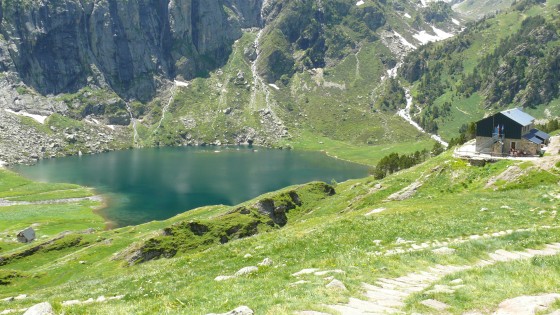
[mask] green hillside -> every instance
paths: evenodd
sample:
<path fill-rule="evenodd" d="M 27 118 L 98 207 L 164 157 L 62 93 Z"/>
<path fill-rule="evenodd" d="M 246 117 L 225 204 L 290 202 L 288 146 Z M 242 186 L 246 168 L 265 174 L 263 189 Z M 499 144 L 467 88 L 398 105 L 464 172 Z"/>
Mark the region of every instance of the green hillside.
<path fill-rule="evenodd" d="M 538 118 L 554 118 L 560 113 L 559 100 L 560 73 L 559 69 L 560 51 L 558 1 L 551 0 L 544 3 L 535 3 L 531 1 L 518 2 L 507 12 L 469 24 L 466 30 L 452 39 L 444 42 L 424 46 L 407 57 L 400 73 L 403 79 L 413 84 L 414 100 L 421 108 L 421 112 L 416 113 L 418 121 L 424 126 L 448 139 L 455 136 L 462 125 L 482 118 L 484 114 L 514 107 L 521 107 L 532 115 Z"/>
<path fill-rule="evenodd" d="M 556 155 L 537 162 L 502 161 L 481 167 L 472 167 L 447 152 L 422 164 L 377 181 L 372 177 L 340 183 L 335 186 L 313 183 L 283 189 L 233 207 L 215 206 L 190 211 L 168 220 L 106 231 L 101 229 L 101 221 L 93 215 L 85 215 L 100 202 L 80 201 L 67 202 L 63 206 L 70 212 L 53 223 L 41 225 L 51 210 L 30 205 L 0 207 L 4 217 L 12 219 L 14 211 L 18 212 L 17 225 L 3 219 L 0 261 L 0 310 L 24 308 L 42 301 L 49 301 L 58 312 L 69 314 L 185 314 L 203 314 L 230 310 L 240 305 L 247 305 L 258 314 L 292 314 L 296 311 L 315 310 L 334 314 L 335 307 L 350 307 L 354 298 L 365 300 L 363 283 L 370 284 L 439 266 L 462 266 L 422 284 L 423 289 L 393 306 L 408 312 L 439 313 L 422 305 L 422 301 L 432 298 L 448 304 L 450 313 L 460 314 L 468 310 L 493 311 L 502 300 L 524 294 L 555 292 L 560 284 L 558 250 L 554 256 L 520 256 L 510 261 L 496 261 L 494 252 L 501 249 L 511 252 L 542 248 L 546 244 L 559 242 L 559 218 L 557 213 L 560 173 Z M 44 200 L 91 195 L 90 191 L 69 186 L 31 183 L 7 171 L 1 171 L 2 194 L 8 200 Z M 12 237 L 20 228 L 37 223 L 38 240 L 28 246 L 13 242 Z M 462 279 L 462 284 L 449 293 L 431 293 L 435 285 L 446 285 L 454 279 Z M 348 290 L 327 288 L 333 277 L 341 281 Z M 257 267 L 246 275 L 233 275 L 248 265 Z M 28 298 L 7 302 L 1 299 L 26 293 Z M 100 295 L 112 300 L 82 303 L 92 297 L 95 301 Z M 292 275 L 306 268 L 316 268 L 313 273 Z M 440 248 L 452 248 L 448 254 L 437 254 Z M 220 276 L 233 276 L 222 281 L 214 280 Z M 268 257 L 272 262 L 256 266 Z M 485 259 L 488 265 L 479 265 Z"/>

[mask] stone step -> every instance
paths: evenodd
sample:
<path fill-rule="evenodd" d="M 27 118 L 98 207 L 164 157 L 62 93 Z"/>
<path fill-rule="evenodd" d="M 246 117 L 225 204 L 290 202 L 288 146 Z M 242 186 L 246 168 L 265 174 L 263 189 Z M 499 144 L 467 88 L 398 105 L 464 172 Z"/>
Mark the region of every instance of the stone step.
<path fill-rule="evenodd" d="M 385 289 L 398 290 L 400 289 L 400 287 L 396 285 L 383 282 L 379 281 L 376 281 L 375 284 L 379 286 L 380 286 Z"/>
<path fill-rule="evenodd" d="M 402 289 L 403 292 L 410 294 L 420 292 L 424 290 L 428 287 L 429 287 L 429 284 L 423 284 L 425 285 L 417 286 L 412 286 L 405 288 Z"/>
<path fill-rule="evenodd" d="M 352 297 L 346 305 L 333 305 L 327 306 L 334 310 L 345 315 L 378 314 L 403 314 L 401 310 L 405 305 L 404 300 L 413 293 L 424 291 L 434 283 L 440 280 L 445 276 L 453 273 L 478 267 L 484 267 L 495 264 L 497 262 L 507 262 L 522 259 L 531 258 L 535 256 L 547 256 L 560 254 L 560 243 L 552 243 L 547 245 L 542 249 L 528 249 L 522 252 L 516 251 L 508 251 L 500 249 L 488 254 L 489 258 L 480 260 L 475 265 L 437 265 L 430 267 L 425 271 L 413 272 L 401 277 L 388 279 L 386 278 L 378 278 L 374 285 L 366 283 L 362 283 L 362 287 L 366 290 L 365 295 L 368 300 L 364 300 Z M 442 312 L 450 306 L 437 300 L 428 299 L 421 302 L 424 305 Z M 434 293 L 452 293 L 456 287 L 437 285 L 433 289 Z"/>
<path fill-rule="evenodd" d="M 409 279 L 410 279 L 416 283 L 424 282 L 426 279 L 426 277 L 422 275 L 416 273 L 412 273 L 405 276 Z"/>
<path fill-rule="evenodd" d="M 553 244 L 548 244 L 544 247 L 546 248 L 554 250 L 558 252 L 560 252 L 560 243 L 551 243 Z"/>
<path fill-rule="evenodd" d="M 329 305 L 328 307 L 344 315 L 365 315 L 374 314 L 376 313 L 369 312 L 365 312 L 361 310 L 351 307 L 344 305 Z"/>
<path fill-rule="evenodd" d="M 408 294 L 404 293 L 405 292 L 395 290 L 387 289 L 377 286 L 371 285 L 366 283 L 362 283 L 362 287 L 366 289 L 366 290 L 370 292 L 374 292 L 384 294 L 388 296 L 393 296 L 397 297 L 404 298 L 408 296 Z"/>
<path fill-rule="evenodd" d="M 495 253 L 508 258 L 512 260 L 514 260 L 522 258 L 521 255 L 514 253 L 516 252 L 510 252 L 505 250 L 499 249 L 501 250 L 496 250 Z"/>
<path fill-rule="evenodd" d="M 423 271 L 418 274 L 424 277 L 425 281 L 433 281 L 438 280 L 442 277 L 437 275 L 436 275 L 432 273 L 424 271 Z"/>
<path fill-rule="evenodd" d="M 514 253 L 518 254 L 519 255 L 523 258 L 530 258 L 535 257 L 533 256 L 535 255 L 524 252 L 521 252 L 515 251 Z"/>
<path fill-rule="evenodd" d="M 495 253 L 490 253 L 488 254 L 492 260 L 499 262 L 505 262 L 513 260 L 505 256 Z"/>
<path fill-rule="evenodd" d="M 400 312 L 400 311 L 394 308 L 382 306 L 375 303 L 354 298 L 350 298 L 348 304 L 346 304 L 350 307 L 358 309 L 365 312 L 374 312 L 379 313 L 396 314 Z"/>
<path fill-rule="evenodd" d="M 385 294 L 377 292 L 371 291 L 367 291 L 365 294 L 366 298 L 367 296 L 368 301 L 375 303 L 381 306 L 390 307 L 399 307 L 399 308 L 404 306 L 403 299 L 402 297 L 394 296 L 389 296 Z"/>
<path fill-rule="evenodd" d="M 532 254 L 540 256 L 545 256 L 556 255 L 557 253 L 557 251 L 549 249 L 543 249 L 537 250 L 533 249 L 529 249 L 525 252 Z"/>
<path fill-rule="evenodd" d="M 398 277 L 397 279 L 393 279 L 379 278 L 378 281 L 389 284 L 394 285 L 398 287 L 406 287 L 411 285 L 411 284 L 404 282 L 398 280 Z"/>
<path fill-rule="evenodd" d="M 482 267 L 494 264 L 494 262 L 489 260 L 480 260 L 479 262 L 475 264 L 475 266 Z"/>
<path fill-rule="evenodd" d="M 403 283 L 409 285 L 417 285 L 418 283 L 418 281 L 407 276 L 404 276 L 394 279 L 395 280 Z"/>
<path fill-rule="evenodd" d="M 421 301 L 420 303 L 426 306 L 439 311 L 442 311 L 450 307 L 447 304 L 433 299 L 429 299 L 427 300 Z"/>

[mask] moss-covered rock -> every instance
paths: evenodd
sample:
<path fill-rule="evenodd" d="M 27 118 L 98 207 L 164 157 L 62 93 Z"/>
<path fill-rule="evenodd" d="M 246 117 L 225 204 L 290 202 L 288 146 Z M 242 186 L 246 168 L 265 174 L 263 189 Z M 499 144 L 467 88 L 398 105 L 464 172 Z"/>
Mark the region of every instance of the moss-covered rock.
<path fill-rule="evenodd" d="M 140 263 L 160 258 L 170 258 L 180 253 L 203 249 L 214 245 L 227 243 L 233 240 L 248 237 L 258 233 L 265 232 L 283 227 L 288 223 L 288 213 L 291 211 L 306 210 L 302 196 L 306 197 L 308 201 L 321 199 L 335 194 L 334 188 L 324 183 L 317 182 L 300 186 L 296 188 L 268 195 L 247 205 L 239 206 L 219 216 L 209 219 L 193 221 L 181 221 L 163 229 L 158 236 L 152 237 L 140 244 L 135 244 L 118 257 L 125 259 L 129 265 Z"/>

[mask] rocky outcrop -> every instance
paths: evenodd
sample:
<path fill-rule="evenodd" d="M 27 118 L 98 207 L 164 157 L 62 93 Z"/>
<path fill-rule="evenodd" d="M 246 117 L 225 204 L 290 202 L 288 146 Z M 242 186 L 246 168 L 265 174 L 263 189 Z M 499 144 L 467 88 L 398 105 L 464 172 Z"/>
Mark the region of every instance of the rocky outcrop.
<path fill-rule="evenodd" d="M 8 112 L 0 107 L 0 160 L 10 164 L 32 164 L 41 159 L 64 156 L 69 154 L 105 152 L 130 146 L 130 135 L 125 127 L 116 127 L 110 128 L 104 125 L 91 124 L 87 123 L 80 127 L 71 127 L 62 128 L 51 125 L 49 128 L 50 132 L 41 132 L 47 128 L 37 128 L 32 125 L 24 123 L 16 114 Z"/>
<path fill-rule="evenodd" d="M 335 194 L 334 187 L 321 182 L 308 183 L 295 189 L 270 195 L 258 200 L 254 204 L 236 207 L 225 213 L 206 220 L 192 221 L 179 221 L 163 229 L 159 235 L 150 238 L 140 243 L 134 244 L 115 256 L 115 260 L 123 259 L 130 265 L 141 263 L 156 259 L 173 257 L 179 253 L 202 249 L 214 245 L 227 243 L 234 240 L 248 237 L 285 226 L 288 222 L 288 211 L 301 211 L 304 206 L 303 193 L 321 199 Z M 272 261 L 268 259 L 262 262 L 260 266 L 272 265 Z M 218 277 L 217 281 L 230 280 L 231 276 Z"/>
<path fill-rule="evenodd" d="M 286 214 L 291 210 L 297 207 L 302 205 L 300 198 L 295 191 L 291 191 L 280 195 L 275 199 L 271 198 L 266 198 L 258 201 L 255 206 L 258 210 L 259 213 L 266 215 L 271 218 L 274 223 L 280 226 L 286 225 L 288 219 Z"/>
<path fill-rule="evenodd" d="M 173 78 L 179 76 L 188 79 L 219 65 L 228 57 L 233 41 L 241 36 L 241 27 L 252 27 L 261 25 L 260 8 L 263 0 L 167 0 L 153 1 L 149 0 L 129 1 L 107 0 L 86 1 L 68 0 L 54 1 L 35 0 L 26 2 L 16 1 L 5 2 L 1 14 L 0 71 L 17 73 L 25 83 L 44 95 L 75 91 L 87 85 L 103 86 L 108 84 L 121 96 L 143 100 L 149 100 L 154 96 L 161 77 Z"/>

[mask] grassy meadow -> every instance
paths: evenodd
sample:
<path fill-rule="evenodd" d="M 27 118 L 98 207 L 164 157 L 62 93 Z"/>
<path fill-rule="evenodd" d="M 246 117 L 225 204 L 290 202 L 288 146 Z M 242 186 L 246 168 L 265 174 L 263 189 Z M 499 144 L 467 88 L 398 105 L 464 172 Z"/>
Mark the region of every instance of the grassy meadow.
<path fill-rule="evenodd" d="M 548 243 L 560 241 L 558 208 L 560 193 L 558 168 L 544 170 L 526 161 L 517 168 L 522 172 L 512 183 L 494 179 L 520 162 L 502 161 L 481 167 L 470 166 L 447 152 L 422 164 L 389 176 L 379 182 L 372 177 L 335 184 L 333 196 L 314 193 L 311 184 L 291 187 L 259 197 L 234 207 L 216 206 L 196 209 L 167 220 L 111 230 L 103 230 L 103 220 L 92 213 L 92 207 L 99 206 L 99 202 L 83 201 L 56 206 L 57 210 L 34 206 L 0 207 L 3 218 L 0 233 L 13 235 L 17 223 L 5 221 L 7 210 L 18 215 L 18 228 L 39 222 L 38 241 L 29 245 L 19 245 L 4 236 L 1 243 L 0 257 L 13 257 L 0 266 L 0 279 L 8 283 L 0 286 L 0 309 L 22 308 L 47 300 L 60 312 L 68 314 L 202 314 L 227 311 L 245 304 L 259 314 L 290 314 L 299 310 L 313 310 L 336 314 L 324 305 L 346 302 L 349 297 L 362 297 L 362 282 L 373 283 L 379 278 L 397 277 L 412 271 L 421 271 L 435 265 L 471 265 L 497 249 L 516 250 L 539 248 Z M 228 212 L 234 221 L 233 209 L 250 208 L 264 199 L 276 200 L 290 190 L 298 193 L 301 204 L 288 212 L 286 226 L 273 225 L 247 238 L 233 239 L 224 244 L 213 244 L 180 250 L 173 256 L 130 265 L 126 259 L 128 254 L 153 240 L 170 238 L 162 230 L 186 222 L 220 222 Z M 466 286 L 452 294 L 436 295 L 437 299 L 451 305 L 450 312 L 455 315 L 473 309 L 490 313 L 503 300 L 524 294 L 556 292 L 560 281 L 558 255 L 498 264 L 457 273 L 444 278 L 441 282 L 462 278 Z M 93 194 L 90 190 L 69 185 L 33 184 L 8 171 L 1 171 L 2 196 L 32 200 L 51 200 L 58 190 L 62 197 Z M 405 312 L 438 313 L 418 303 L 434 296 L 420 292 L 406 300 Z M 256 266 L 265 258 L 271 258 L 271 266 L 259 266 L 257 272 L 216 282 L 215 277 L 234 274 L 243 267 Z M 125 295 L 121 300 L 64 306 L 63 301 Z M 74 231 L 25 257 L 15 257 L 20 253 L 67 230 Z M 411 197 L 400 202 L 389 197 L 416 182 L 421 184 Z M 342 281 L 349 291 L 328 289 L 329 275 Z M 298 277 L 291 275 L 305 268 L 316 268 L 326 273 L 322 275 L 307 274 Z M 449 255 L 438 255 L 431 251 L 445 244 L 456 251 Z M 27 293 L 27 299 L 5 302 L 1 299 Z M 91 235 L 78 233 L 88 228 L 96 229 Z M 53 215 L 62 208 L 63 216 Z"/>

